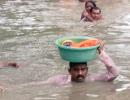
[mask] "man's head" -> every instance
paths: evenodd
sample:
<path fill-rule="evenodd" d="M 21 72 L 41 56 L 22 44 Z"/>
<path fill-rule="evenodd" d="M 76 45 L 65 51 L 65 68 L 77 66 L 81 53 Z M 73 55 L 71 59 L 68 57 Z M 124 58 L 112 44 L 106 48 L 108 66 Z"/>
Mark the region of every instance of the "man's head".
<path fill-rule="evenodd" d="M 86 11 L 90 11 L 90 9 L 94 8 L 92 7 L 96 7 L 96 6 L 95 2 L 90 0 L 91 1 L 86 1 L 85 3 L 85 7 Z"/>
<path fill-rule="evenodd" d="M 69 65 L 69 69 L 68 70 L 71 76 L 71 81 L 77 82 L 81 82 L 85 81 L 85 79 L 87 75 L 88 71 L 87 62 L 82 62 L 76 63 L 70 62 Z"/>
<path fill-rule="evenodd" d="M 91 16 L 94 20 L 98 20 L 101 19 L 101 9 L 97 7 L 93 7 L 90 11 Z"/>

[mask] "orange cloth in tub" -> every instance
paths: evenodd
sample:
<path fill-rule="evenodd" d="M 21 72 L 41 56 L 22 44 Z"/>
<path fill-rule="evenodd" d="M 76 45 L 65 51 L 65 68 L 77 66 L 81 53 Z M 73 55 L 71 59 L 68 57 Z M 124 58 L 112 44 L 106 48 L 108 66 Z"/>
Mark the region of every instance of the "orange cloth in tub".
<path fill-rule="evenodd" d="M 88 39 L 90 40 L 85 40 L 78 43 L 79 47 L 83 47 L 96 46 L 98 44 L 99 44 L 100 41 L 97 39 Z"/>
<path fill-rule="evenodd" d="M 78 43 L 77 43 L 71 40 L 65 40 L 62 44 L 66 46 L 69 46 L 75 48 L 88 47 L 93 46 L 97 46 L 95 45 L 99 44 L 100 40 L 96 39 L 89 39 L 87 40 L 82 41 Z"/>

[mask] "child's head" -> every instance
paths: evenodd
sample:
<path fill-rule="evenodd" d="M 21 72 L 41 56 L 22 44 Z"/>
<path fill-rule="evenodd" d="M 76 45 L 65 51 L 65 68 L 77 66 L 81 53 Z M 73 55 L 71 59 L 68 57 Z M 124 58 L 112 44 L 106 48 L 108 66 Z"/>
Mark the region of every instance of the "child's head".
<path fill-rule="evenodd" d="M 97 6 L 96 5 L 94 1 L 86 1 L 85 6 L 86 11 L 88 11 L 92 8 Z"/>
<path fill-rule="evenodd" d="M 93 7 L 90 11 L 91 15 L 94 20 L 98 20 L 101 19 L 101 9 L 97 7 Z"/>
<path fill-rule="evenodd" d="M 72 40 L 64 40 L 62 44 L 64 46 L 72 46 L 73 42 Z"/>

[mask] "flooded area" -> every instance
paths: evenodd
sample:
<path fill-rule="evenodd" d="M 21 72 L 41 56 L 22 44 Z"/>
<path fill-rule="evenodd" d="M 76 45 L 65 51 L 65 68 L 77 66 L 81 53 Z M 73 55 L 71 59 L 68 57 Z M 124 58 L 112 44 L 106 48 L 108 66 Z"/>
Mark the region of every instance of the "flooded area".
<path fill-rule="evenodd" d="M 9 60 L 18 62 L 21 67 L 17 69 L 13 68 L 0 68 L 0 84 L 7 88 L 4 92 L 0 94 L 0 100 L 128 100 L 130 97 L 129 93 L 130 91 L 130 60 L 130 21 L 130 0 L 96 0 L 97 5 L 101 8 L 103 16 L 103 20 L 99 21 L 100 22 L 88 23 L 80 22 L 80 17 L 82 12 L 84 8 L 84 3 L 79 2 L 78 0 L 0 0 L 0 60 L 7 61 Z M 68 36 L 79 36 L 79 35 L 83 36 L 84 35 L 99 38 L 106 41 L 106 50 L 115 62 L 120 69 L 120 76 L 113 82 L 103 82 L 83 83 L 60 86 L 46 85 L 31 85 L 22 87 L 19 85 L 26 83 L 43 81 L 52 76 L 63 73 L 67 73 L 68 62 L 61 60 L 58 50 L 55 45 L 55 40 L 61 37 Z M 104 66 L 98 59 L 88 63 L 90 73 L 96 73 L 105 70 Z"/>

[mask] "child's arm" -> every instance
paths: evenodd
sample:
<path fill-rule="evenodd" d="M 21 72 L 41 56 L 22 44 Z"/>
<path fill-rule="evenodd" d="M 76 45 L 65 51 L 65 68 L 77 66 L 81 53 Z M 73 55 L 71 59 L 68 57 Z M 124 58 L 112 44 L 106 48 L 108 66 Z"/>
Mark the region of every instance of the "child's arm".
<path fill-rule="evenodd" d="M 11 67 L 18 68 L 20 66 L 15 62 L 9 62 L 11 61 L 3 62 L 1 60 L 0 64 L 0 68 L 7 67 Z"/>
<path fill-rule="evenodd" d="M 82 13 L 80 20 L 92 22 L 95 21 L 93 19 L 85 9 Z"/>

